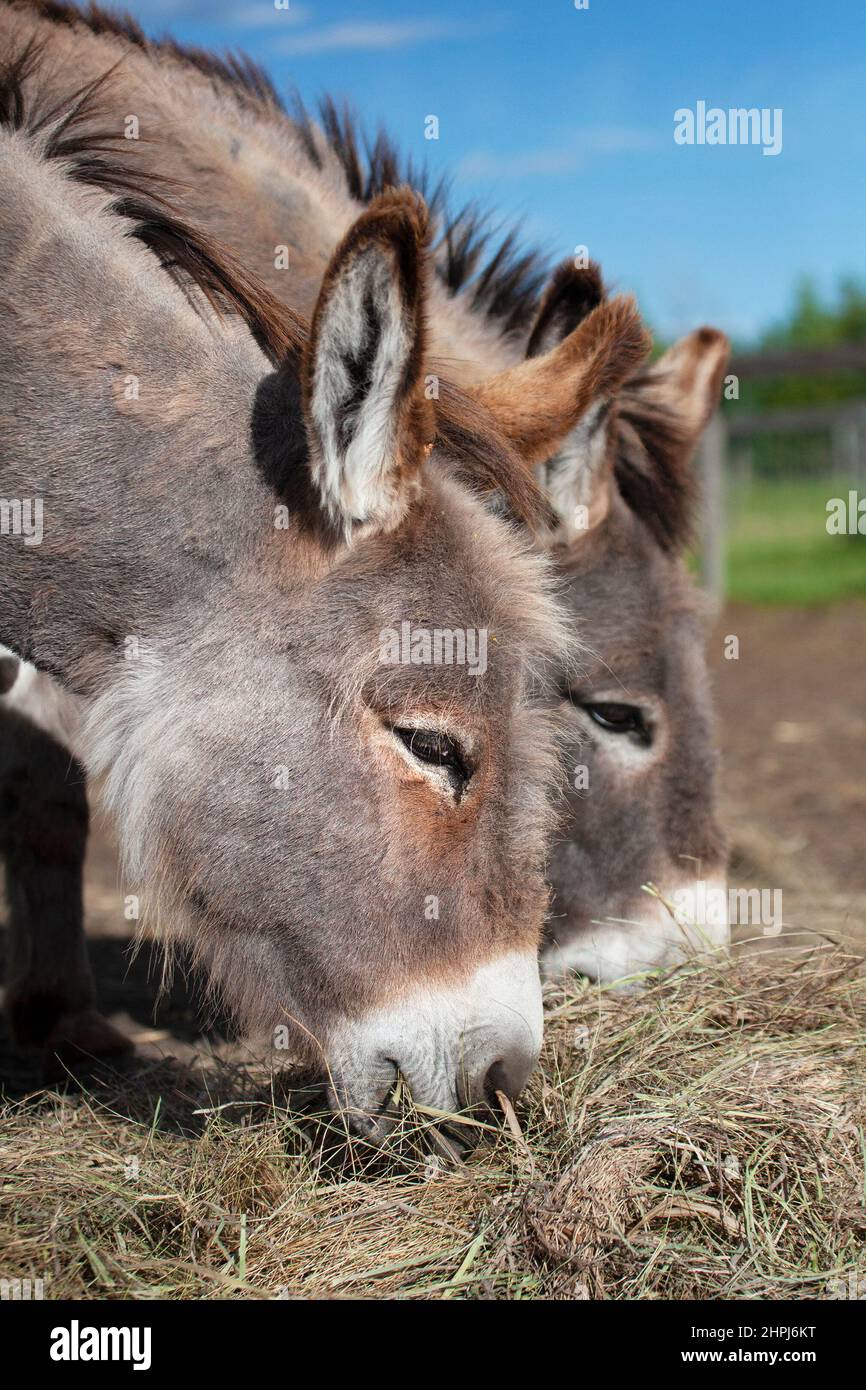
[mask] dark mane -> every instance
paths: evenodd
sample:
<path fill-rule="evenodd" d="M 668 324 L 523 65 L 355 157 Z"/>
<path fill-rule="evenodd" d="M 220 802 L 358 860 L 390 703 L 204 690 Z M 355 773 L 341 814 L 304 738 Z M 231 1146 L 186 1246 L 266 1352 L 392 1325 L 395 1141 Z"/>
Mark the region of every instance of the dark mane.
<path fill-rule="evenodd" d="M 65 174 L 73 180 L 97 188 L 111 196 L 110 209 L 129 223 L 125 234 L 147 246 L 164 270 L 188 292 L 196 288 L 217 311 L 236 313 L 242 318 L 268 357 L 275 364 L 303 351 L 308 335 L 304 321 L 244 269 L 231 254 L 201 230 L 188 224 L 165 195 L 178 190 L 170 181 L 125 161 L 124 141 L 114 123 L 103 128 L 93 124 L 105 115 L 105 99 L 110 93 L 117 65 L 54 105 L 41 109 L 37 98 L 28 101 L 24 85 L 37 74 L 46 44 L 32 38 L 0 72 L 0 124 L 36 138 L 42 159 L 62 161 Z"/>
<path fill-rule="evenodd" d="M 640 390 L 645 376 L 638 374 L 629 381 L 620 394 L 619 401 L 614 472 L 619 491 L 630 508 L 647 527 L 661 548 L 669 553 L 682 549 L 691 540 L 696 506 L 696 488 L 693 469 L 689 465 L 690 439 L 676 414 Z"/>
<path fill-rule="evenodd" d="M 383 129 L 370 141 L 347 106 L 339 108 L 332 98 L 326 96 L 318 103 L 318 115 L 328 146 L 341 164 L 350 196 L 367 204 L 387 189 L 407 184 L 422 194 L 440 226 L 435 252 L 436 273 L 451 295 L 465 295 L 470 308 L 493 321 L 504 334 L 529 328 L 550 266 L 539 251 L 520 251 L 518 230 L 510 230 L 500 241 L 488 215 L 470 203 L 455 213 L 448 211 L 448 183 L 442 178 L 433 186 L 428 171 L 403 158 Z M 83 26 L 93 33 L 120 38 L 153 57 L 161 53 L 192 66 L 237 97 L 244 104 L 285 119 L 286 111 L 266 70 L 241 51 L 216 55 L 193 45 L 184 45 L 169 36 L 151 40 L 134 17 L 124 12 L 108 11 L 93 0 L 80 8 L 68 0 L 6 0 L 52 22 L 70 27 Z M 295 94 L 290 118 L 314 167 L 322 169 L 322 153 L 315 123 L 299 95 Z"/>
<path fill-rule="evenodd" d="M 141 242 L 196 305 L 196 290 L 219 312 L 239 314 L 273 366 L 299 368 L 309 341 L 309 326 L 206 232 L 187 223 L 165 194 L 179 191 L 170 181 L 125 162 L 129 144 L 112 124 L 102 130 L 91 123 L 105 116 L 105 98 L 109 95 L 117 65 L 46 110 L 25 93 L 25 85 L 37 74 L 46 44 L 33 38 L 0 69 L 0 125 L 33 137 L 41 158 L 61 161 L 66 177 L 101 190 L 111 198 L 110 209 L 127 223 L 125 235 Z M 492 417 L 457 387 L 441 379 L 439 400 L 435 403 L 438 445 L 453 459 L 463 482 L 481 492 L 502 491 L 516 517 L 533 526 L 548 518 L 548 506 L 528 470 L 504 440 Z"/>
<path fill-rule="evenodd" d="M 382 128 L 371 142 L 346 104 L 340 107 L 327 95 L 318 103 L 318 117 L 329 148 L 342 166 L 349 194 L 365 204 L 389 188 L 406 184 L 422 194 L 440 228 L 434 251 L 437 274 L 451 295 L 465 295 L 471 308 L 496 322 L 503 334 L 528 328 L 535 314 L 540 292 L 548 274 L 548 262 L 538 251 L 520 251 L 517 230 L 509 231 L 498 244 L 489 216 L 470 204 L 453 214 L 448 209 L 449 186 L 445 178 L 432 185 L 429 172 L 403 157 Z M 297 92 L 289 113 L 313 165 L 320 170 L 324 164 L 316 124 Z"/>
<path fill-rule="evenodd" d="M 242 52 L 227 51 L 223 54 L 214 54 L 194 45 L 185 45 L 167 35 L 154 39 L 149 38 L 137 20 L 127 12 L 107 10 L 93 0 L 80 7 L 65 0 L 7 0 L 16 7 L 29 10 L 48 21 L 69 27 L 83 26 L 96 35 L 106 35 L 121 39 L 150 55 L 165 53 L 179 61 L 188 63 L 216 83 L 230 88 L 242 103 L 282 110 L 280 99 L 269 77 L 263 68 Z"/>

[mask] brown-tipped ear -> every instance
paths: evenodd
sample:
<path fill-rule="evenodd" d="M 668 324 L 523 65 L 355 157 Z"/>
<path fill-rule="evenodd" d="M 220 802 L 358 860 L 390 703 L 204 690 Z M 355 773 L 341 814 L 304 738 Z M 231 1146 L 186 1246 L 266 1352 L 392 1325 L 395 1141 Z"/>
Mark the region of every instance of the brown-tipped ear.
<path fill-rule="evenodd" d="M 599 398 L 590 405 L 577 426 L 561 443 L 554 456 L 540 469 L 554 523 L 539 538 L 546 547 L 570 545 L 598 523 L 607 514 L 612 473 L 609 440 L 613 417 L 610 399 Z M 551 350 L 579 326 L 607 297 L 600 266 L 595 261 L 584 267 L 576 267 L 572 259 L 557 267 L 545 292 L 527 346 L 527 357 L 534 357 Z"/>
<path fill-rule="evenodd" d="M 632 297 L 620 296 L 593 309 L 582 323 L 554 349 L 539 357 L 531 358 L 473 387 L 472 393 L 496 418 L 500 429 L 528 464 L 543 462 L 551 457 L 594 401 L 612 396 L 648 353 L 651 343 Z"/>
<path fill-rule="evenodd" d="M 357 523 L 389 529 L 398 523 L 406 510 L 435 430 L 433 405 L 423 397 L 423 380 L 426 339 L 429 221 L 425 202 L 410 189 L 398 189 L 379 196 L 348 230 L 328 266 L 313 317 L 303 373 L 304 403 L 310 447 L 312 477 L 327 516 L 348 535 Z"/>
<path fill-rule="evenodd" d="M 628 386 L 629 392 L 636 392 L 675 415 L 690 453 L 717 406 L 730 351 L 729 339 L 721 331 L 705 326 L 680 339 Z"/>
<path fill-rule="evenodd" d="M 591 261 L 587 267 L 576 267 L 573 260 L 566 260 L 558 266 L 544 292 L 535 322 L 530 333 L 526 353 L 526 357 L 535 357 L 552 349 L 565 338 L 607 297 L 599 264 Z"/>

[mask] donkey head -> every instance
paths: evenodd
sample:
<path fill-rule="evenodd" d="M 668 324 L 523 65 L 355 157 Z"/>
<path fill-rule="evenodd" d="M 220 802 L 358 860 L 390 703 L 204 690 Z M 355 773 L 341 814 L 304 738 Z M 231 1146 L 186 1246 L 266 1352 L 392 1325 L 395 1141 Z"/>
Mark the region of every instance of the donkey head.
<path fill-rule="evenodd" d="M 689 887 L 724 875 L 724 842 L 716 817 L 714 728 L 703 647 L 702 606 L 680 558 L 688 539 L 692 488 L 689 464 L 701 431 L 714 410 L 729 349 L 723 334 L 705 327 L 678 342 L 653 364 L 632 377 L 618 394 L 602 391 L 563 446 L 543 463 L 542 477 L 557 520 L 544 539 L 563 576 L 585 647 L 579 669 L 563 676 L 561 693 L 573 731 L 568 818 L 552 856 L 553 903 L 544 965 L 553 972 L 574 968 L 606 982 L 669 961 L 690 941 L 710 944 L 726 939 L 726 925 L 689 921 Z M 530 358 L 571 332 L 606 300 L 599 269 L 576 270 L 568 263 L 557 272 L 543 300 L 526 349 Z"/>
<path fill-rule="evenodd" d="M 440 400 L 425 355 L 427 235 L 424 208 L 414 195 L 393 192 L 374 203 L 347 233 L 327 269 L 305 349 L 254 386 L 252 484 L 224 470 L 233 535 L 217 562 L 201 528 L 189 600 L 175 576 L 172 613 L 148 634 L 154 660 L 100 697 L 90 715 L 89 765 L 108 767 L 108 795 L 126 835 L 130 870 L 161 885 L 162 924 L 177 922 L 242 1024 L 307 1057 L 328 1079 L 331 1098 L 366 1132 L 376 1132 L 398 1070 L 417 1100 L 446 1110 L 478 1101 L 492 1088 L 518 1093 L 536 1060 L 542 1033 L 537 951 L 548 897 L 544 876 L 552 793 L 560 775 L 555 743 L 555 675 L 572 645 L 544 563 L 521 531 L 491 516 L 464 481 L 481 467 L 523 509 L 535 486 L 497 433 L 497 403 L 471 404 L 443 382 Z M 559 360 L 569 400 L 587 396 L 586 373 L 607 374 L 609 361 L 642 333 L 635 313 L 616 305 L 592 325 L 586 362 L 566 349 Z M 218 384 L 219 407 L 234 421 L 242 408 L 228 373 Z M 267 524 L 268 507 L 286 495 L 292 500 L 282 529 Z M 176 419 L 186 407 L 179 398 L 165 414 Z M 196 420 L 214 406 L 198 396 Z"/>

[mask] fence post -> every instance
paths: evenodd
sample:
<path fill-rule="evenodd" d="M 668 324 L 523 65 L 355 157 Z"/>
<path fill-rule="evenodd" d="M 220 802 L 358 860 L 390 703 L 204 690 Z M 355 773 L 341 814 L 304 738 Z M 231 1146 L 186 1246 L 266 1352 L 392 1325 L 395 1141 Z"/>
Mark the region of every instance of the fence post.
<path fill-rule="evenodd" d="M 832 474 L 835 479 L 846 480 L 856 479 L 860 471 L 860 438 L 859 421 L 847 414 L 833 425 L 831 435 Z"/>
<path fill-rule="evenodd" d="M 701 545 L 700 570 L 703 586 L 720 602 L 724 600 L 726 584 L 725 564 L 726 534 L 725 463 L 727 450 L 726 428 L 721 414 L 717 411 L 708 424 L 701 441 L 699 452 L 699 464 L 701 484 Z"/>

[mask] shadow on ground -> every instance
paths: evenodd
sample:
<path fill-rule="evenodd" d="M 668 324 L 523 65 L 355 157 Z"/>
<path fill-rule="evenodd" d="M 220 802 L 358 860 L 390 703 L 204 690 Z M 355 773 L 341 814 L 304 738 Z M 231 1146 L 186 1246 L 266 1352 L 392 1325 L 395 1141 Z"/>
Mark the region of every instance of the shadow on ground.
<path fill-rule="evenodd" d="M 220 1048 L 231 1035 L 228 1020 L 217 1015 L 205 996 L 202 980 L 193 972 L 176 971 L 172 982 L 162 985 L 162 949 L 147 941 L 134 953 L 131 941 L 117 936 L 89 936 L 88 950 L 97 987 L 100 1010 L 107 1016 L 118 1020 L 124 1032 L 133 1039 L 137 1052 L 128 1059 L 77 1067 L 74 1078 L 56 1059 L 13 1045 L 4 1012 L 0 1010 L 0 1089 L 8 1096 L 21 1096 L 46 1084 L 74 1086 L 125 1077 L 131 1080 L 156 1065 L 171 1066 L 169 1051 L 177 1054 L 173 1060 L 187 1065 L 195 1054 L 208 1053 Z M 5 967 L 7 930 L 0 930 L 0 981 Z M 170 1041 L 170 1049 L 156 1046 Z"/>

